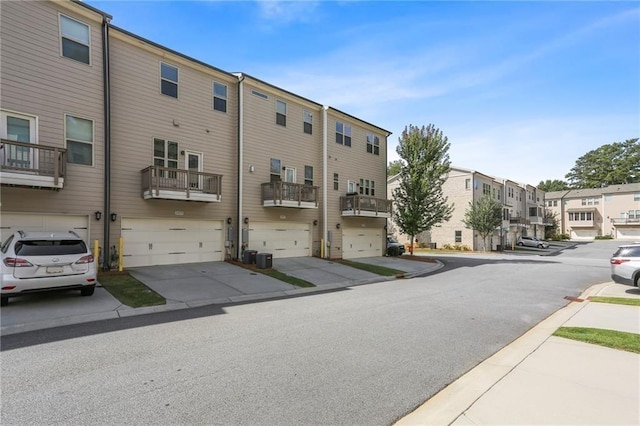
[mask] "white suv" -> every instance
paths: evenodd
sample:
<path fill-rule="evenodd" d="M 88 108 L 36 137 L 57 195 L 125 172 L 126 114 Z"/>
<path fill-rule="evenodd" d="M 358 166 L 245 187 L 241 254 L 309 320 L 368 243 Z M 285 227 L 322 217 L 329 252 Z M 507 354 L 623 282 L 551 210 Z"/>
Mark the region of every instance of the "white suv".
<path fill-rule="evenodd" d="M 17 231 L 4 242 L 0 249 L 2 262 L 0 264 L 1 293 L 1 306 L 7 305 L 9 297 L 32 292 L 60 289 L 79 289 L 82 296 L 91 296 L 94 292 L 96 281 L 96 268 L 93 255 L 88 249 L 84 241 L 74 232 L 33 232 Z"/>
<path fill-rule="evenodd" d="M 614 282 L 621 284 L 633 285 L 637 287 L 640 286 L 640 243 L 633 244 L 625 245 L 619 247 L 610 260 L 611 268 L 611 277 Z"/>

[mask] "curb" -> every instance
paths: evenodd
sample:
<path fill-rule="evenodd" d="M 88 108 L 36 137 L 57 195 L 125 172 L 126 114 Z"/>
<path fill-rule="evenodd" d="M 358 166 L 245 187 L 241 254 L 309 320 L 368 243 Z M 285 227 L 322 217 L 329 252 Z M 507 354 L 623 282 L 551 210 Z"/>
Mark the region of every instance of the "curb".
<path fill-rule="evenodd" d="M 394 425 L 450 425 L 463 414 L 483 395 L 519 365 L 523 361 L 549 339 L 554 332 L 589 303 L 588 298 L 600 292 L 612 283 L 608 282 L 589 287 L 578 298 L 580 302 L 572 300 L 564 307 L 552 314 L 513 342 L 473 368 L 429 399 L 410 413 L 397 421 Z"/>

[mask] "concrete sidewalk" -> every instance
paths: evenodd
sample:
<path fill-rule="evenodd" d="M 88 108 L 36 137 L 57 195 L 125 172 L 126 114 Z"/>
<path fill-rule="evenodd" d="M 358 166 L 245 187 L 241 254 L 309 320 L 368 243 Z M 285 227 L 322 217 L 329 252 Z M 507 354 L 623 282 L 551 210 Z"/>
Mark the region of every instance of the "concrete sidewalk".
<path fill-rule="evenodd" d="M 586 298 L 594 296 L 620 297 L 640 299 L 640 289 L 611 283 L 607 283 L 589 288 L 579 299 L 557 312 L 512 343 L 444 389 L 410 414 L 398 421 L 398 425 L 578 424 L 613 424 L 640 425 L 640 354 L 633 353 L 551 336 L 560 326 L 600 328 L 640 334 L 640 307 L 591 302 Z"/>

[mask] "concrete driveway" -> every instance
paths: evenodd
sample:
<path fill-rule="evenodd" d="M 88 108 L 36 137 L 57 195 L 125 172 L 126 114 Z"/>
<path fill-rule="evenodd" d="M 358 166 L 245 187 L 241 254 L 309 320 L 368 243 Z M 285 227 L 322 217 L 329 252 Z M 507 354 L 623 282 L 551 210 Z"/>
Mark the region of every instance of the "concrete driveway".
<path fill-rule="evenodd" d="M 294 290 L 296 287 L 265 275 L 261 274 L 224 262 L 207 262 L 190 264 L 153 266 L 133 268 L 128 270 L 131 275 L 167 299 L 167 303 L 174 302 L 182 302 L 194 306 L 216 303 L 225 303 L 246 300 L 246 296 L 267 295 L 274 296 L 275 292 L 285 296 L 287 291 Z"/>

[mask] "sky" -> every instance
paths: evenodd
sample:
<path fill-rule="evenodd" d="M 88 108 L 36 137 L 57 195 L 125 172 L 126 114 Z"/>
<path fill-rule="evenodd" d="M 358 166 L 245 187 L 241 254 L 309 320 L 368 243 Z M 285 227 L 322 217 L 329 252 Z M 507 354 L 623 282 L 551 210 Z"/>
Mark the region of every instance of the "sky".
<path fill-rule="evenodd" d="M 516 1 L 209 1 L 85 1 L 89 4 L 113 16 L 112 24 L 142 37 L 229 72 L 243 72 L 321 104 L 331 106 L 392 132 L 388 140 L 388 161 L 398 160 L 396 149 L 402 130 L 409 125 L 435 125 L 448 138 L 451 165 L 536 186 L 541 180 L 564 179 L 579 157 L 605 144 L 640 137 L 640 3 L 619 1 Z"/>

